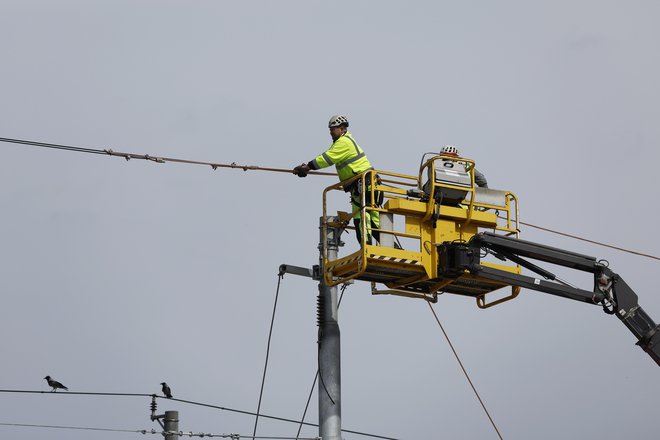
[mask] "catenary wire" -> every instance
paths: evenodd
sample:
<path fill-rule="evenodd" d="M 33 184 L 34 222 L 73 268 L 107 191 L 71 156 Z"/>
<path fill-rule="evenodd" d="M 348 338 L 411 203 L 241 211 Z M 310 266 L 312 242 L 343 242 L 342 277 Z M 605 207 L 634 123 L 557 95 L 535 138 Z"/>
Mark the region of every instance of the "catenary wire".
<path fill-rule="evenodd" d="M 154 394 L 140 393 L 121 393 L 99 392 L 79 392 L 73 391 L 59 392 L 54 392 L 50 390 L 46 391 L 34 390 L 26 390 L 4 389 L 0 389 L 0 393 L 8 393 L 31 394 L 37 394 L 56 395 L 60 396 L 65 395 L 72 395 L 95 396 L 110 396 L 133 397 L 150 397 L 165 398 Z"/>
<path fill-rule="evenodd" d="M 58 429 L 78 430 L 95 431 L 113 432 L 130 433 L 140 433 L 144 434 L 146 430 L 139 430 L 117 429 L 109 428 L 87 427 L 76 426 L 54 425 L 34 424 L 16 423 L 12 423 L 0 422 L 0 426 L 25 427 L 39 428 Z"/>
<path fill-rule="evenodd" d="M 32 141 L 19 139 L 1 138 L 0 137 L 0 141 L 10 143 L 20 144 L 33 146 L 47 148 L 63 150 L 79 152 L 83 153 L 96 154 L 108 154 L 106 151 L 98 149 L 57 144 Z"/>
<path fill-rule="evenodd" d="M 254 430 L 253 431 L 253 436 L 256 436 L 257 429 L 259 416 L 263 393 L 266 376 L 267 371 L 270 347 L 275 316 L 279 294 L 281 281 L 284 275 L 281 272 L 278 276 L 277 286 L 272 314 L 269 332 L 266 350 L 266 354 L 264 367 L 260 391 L 258 403 L 257 414 L 255 418 Z"/>
<path fill-rule="evenodd" d="M 555 234 L 571 238 L 578 240 L 605 247 L 636 255 L 656 260 L 660 260 L 660 257 L 616 246 L 589 239 L 566 233 L 547 228 L 532 224 L 520 221 L 520 224 L 541 230 Z"/>
<path fill-rule="evenodd" d="M 430 302 L 427 302 L 434 316 L 436 321 L 439 326 L 463 372 L 481 405 L 497 434 L 500 440 L 504 440 L 493 419 L 490 414 L 472 381 L 463 364 L 449 337 L 441 323 L 435 311 Z"/>
<path fill-rule="evenodd" d="M 585 238 L 575 235 L 566 233 L 552 229 L 529 223 L 523 221 L 519 221 L 520 224 L 526 226 L 537 229 L 554 234 L 567 237 L 581 241 L 587 242 L 593 244 L 604 247 L 609 248 L 643 257 L 652 259 L 656 260 L 660 260 L 660 257 L 628 249 Z M 506 220 L 506 217 L 498 215 L 498 218 L 501 219 Z"/>
<path fill-rule="evenodd" d="M 154 394 L 142 393 L 119 393 L 97 392 L 77 392 L 73 391 L 59 392 L 32 390 L 0 389 L 0 393 L 37 394 L 41 394 L 57 396 L 74 396 L 78 395 L 87 396 L 110 396 L 141 397 L 154 397 L 168 401 L 175 401 L 188 404 L 195 406 L 205 407 L 225 411 L 252 416 L 256 416 L 256 413 L 237 409 L 188 400 L 175 398 L 168 398 Z M 397 438 L 378 435 L 347 429 L 342 429 L 342 432 L 374 438 L 389 440 L 398 440 Z M 260 413 L 260 417 L 285 422 L 298 424 L 301 421 L 286 418 L 268 415 Z M 305 426 L 318 427 L 318 424 L 304 422 Z"/>
<path fill-rule="evenodd" d="M 0 426 L 57 429 L 95 431 L 127 433 L 169 435 L 176 435 L 180 437 L 202 437 L 239 439 L 243 438 L 247 439 L 282 440 L 320 440 L 319 437 L 298 438 L 279 436 L 253 436 L 237 434 L 233 433 L 229 434 L 217 434 L 201 432 L 197 433 L 190 431 L 158 431 L 154 429 L 131 430 L 125 429 L 104 428 L 75 426 L 16 423 L 10 423 L 0 422 Z"/>
<path fill-rule="evenodd" d="M 147 154 L 139 154 L 113 151 L 112 149 L 97 149 L 56 144 L 9 138 L 0 138 L 0 142 L 20 144 L 47 148 L 79 152 L 114 156 L 123 158 L 127 160 L 133 159 L 146 160 L 158 163 L 164 163 L 168 162 L 210 166 L 214 171 L 218 168 L 226 168 L 241 169 L 244 171 L 261 171 L 278 172 L 292 174 L 292 169 L 287 169 L 257 166 L 253 165 L 239 165 L 235 163 L 230 164 L 182 159 L 160 156 L 154 156 Z M 309 171 L 308 174 L 319 175 L 336 176 L 336 173 L 323 172 L 319 171 Z"/>
<path fill-rule="evenodd" d="M 218 409 L 223 410 L 254 416 L 256 416 L 256 413 L 217 406 L 209 404 L 174 398 L 169 399 L 169 401 L 177 401 L 193 405 Z M 378 438 L 386 440 L 398 440 L 396 438 L 378 435 L 347 429 L 341 429 L 342 432 L 375 438 Z M 260 413 L 260 418 L 266 418 L 285 422 L 296 423 L 302 423 L 298 420 L 296 420 L 273 416 L 268 416 Z M 307 422 L 303 422 L 304 425 L 314 427 L 318 427 L 318 424 L 315 424 Z M 160 398 L 164 397 L 158 396 Z"/>
<path fill-rule="evenodd" d="M 237 440 L 243 438 L 250 439 L 289 440 L 321 440 L 321 437 L 310 437 L 297 439 L 293 437 L 279 436 L 258 436 L 235 434 L 227 434 L 199 433 L 179 431 L 164 431 L 160 432 L 149 432 L 150 434 L 173 435 L 177 435 L 181 437 L 202 437 L 229 438 L 233 440 Z"/>
<path fill-rule="evenodd" d="M 85 153 L 107 155 L 125 158 L 126 160 L 135 159 L 146 160 L 158 163 L 170 162 L 209 166 L 213 169 L 222 168 L 242 169 L 244 171 L 264 171 L 285 173 L 292 174 L 292 170 L 288 169 L 265 167 L 250 165 L 243 165 L 209 162 L 174 158 L 141 154 L 118 152 L 108 149 L 97 149 L 65 145 L 10 138 L 0 138 L 0 142 L 27 145 L 38 147 L 55 149 Z M 548 232 L 568 237 L 639 256 L 656 260 L 660 260 L 660 257 L 588 239 L 532 224 L 520 221 L 520 224 Z M 336 173 L 332 173 L 319 171 L 309 171 L 308 174 L 315 175 L 336 176 Z"/>

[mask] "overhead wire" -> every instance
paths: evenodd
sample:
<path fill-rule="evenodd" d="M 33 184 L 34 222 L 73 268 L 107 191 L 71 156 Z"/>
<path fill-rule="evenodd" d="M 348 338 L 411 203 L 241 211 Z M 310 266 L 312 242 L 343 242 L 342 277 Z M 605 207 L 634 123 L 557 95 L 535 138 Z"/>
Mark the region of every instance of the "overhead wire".
<path fill-rule="evenodd" d="M 145 393 L 133 393 L 89 392 L 78 392 L 74 391 L 58 392 L 54 392 L 50 390 L 46 391 L 38 390 L 27 390 L 5 389 L 0 389 L 0 393 L 8 393 L 31 394 L 37 394 L 56 395 L 60 396 L 67 395 L 98 396 L 110 396 L 133 397 L 149 397 L 166 398 L 152 393 L 151 394 Z"/>
<path fill-rule="evenodd" d="M 277 172 L 291 174 L 294 172 L 290 169 L 257 166 L 253 165 L 239 165 L 233 162 L 231 164 L 183 159 L 160 156 L 154 156 L 147 154 L 139 154 L 124 152 L 113 151 L 112 149 L 99 149 L 33 141 L 21 139 L 9 138 L 4 138 L 0 137 L 0 142 L 26 145 L 38 147 L 55 149 L 85 153 L 114 156 L 123 158 L 127 160 L 133 159 L 144 160 L 160 163 L 164 163 L 168 162 L 209 166 L 214 170 L 221 168 L 241 169 L 244 171 L 258 171 Z M 547 228 L 521 221 L 520 224 L 555 234 L 564 236 L 639 256 L 656 260 L 660 260 L 660 257 L 645 253 L 616 246 Z M 307 174 L 313 175 L 336 176 L 336 173 L 317 171 L 311 170 Z"/>
<path fill-rule="evenodd" d="M 169 401 L 177 401 L 199 406 L 219 409 L 254 416 L 256 416 L 256 413 L 245 411 L 232 409 L 198 402 L 174 398 L 169 399 Z M 386 440 L 398 440 L 396 438 L 378 435 L 342 428 L 342 432 L 374 438 L 378 438 Z M 301 423 L 300 421 L 286 418 L 264 415 L 263 413 L 259 415 L 262 418 L 266 418 L 285 422 L 296 423 L 296 424 Z M 320 425 L 307 422 L 303 422 L 305 426 L 317 427 Z"/>
<path fill-rule="evenodd" d="M 490 414 L 477 390 L 472 381 L 460 358 L 451 341 L 447 333 L 441 323 L 433 307 L 430 302 L 427 302 L 434 316 L 436 321 L 440 328 L 464 374 L 477 398 L 489 420 L 496 432 L 500 440 L 504 440 L 498 428 Z"/>
<path fill-rule="evenodd" d="M 176 397 L 168 398 L 159 395 L 146 393 L 119 393 L 97 392 L 77 392 L 73 391 L 59 392 L 32 390 L 0 389 L 0 393 L 35 394 L 41 394 L 55 396 L 110 396 L 115 397 L 119 396 L 134 397 L 145 397 L 163 399 L 169 402 L 175 401 L 195 406 L 205 407 L 225 411 L 252 416 L 258 415 L 253 412 L 226 407 L 201 402 L 175 398 Z M 347 433 L 374 438 L 389 440 L 399 440 L 395 438 L 347 429 L 343 429 L 341 431 Z M 299 420 L 290 419 L 286 418 L 268 415 L 261 413 L 259 418 L 265 418 L 285 422 L 299 424 Z M 318 424 L 304 422 L 304 425 L 312 427 L 318 427 Z"/>
<path fill-rule="evenodd" d="M 246 439 L 283 440 L 320 440 L 319 437 L 296 438 L 283 436 L 252 436 L 233 433 L 229 434 L 217 434 L 201 432 L 196 433 L 191 431 L 160 431 L 153 429 L 147 429 L 135 430 L 108 428 L 91 427 L 60 425 L 32 424 L 22 423 L 12 423 L 0 422 L 0 426 L 15 427 L 43 428 L 50 429 L 82 430 L 87 431 L 117 432 L 118 433 L 135 433 L 142 434 L 174 435 L 181 437 L 193 437 L 226 438 L 238 440 L 242 438 Z"/>
<path fill-rule="evenodd" d="M 586 242 L 600 246 L 609 248 L 632 254 L 656 260 L 660 260 L 660 257 L 624 248 L 585 238 L 576 235 L 565 233 L 559 231 L 520 221 L 520 224 L 541 230 L 555 234 Z"/>
<path fill-rule="evenodd" d="M 98 149 L 40 142 L 19 139 L 5 138 L 0 138 L 0 142 L 28 145 L 32 146 L 86 153 L 114 156 L 123 158 L 127 160 L 133 159 L 146 160 L 158 163 L 164 163 L 168 162 L 210 166 L 214 171 L 218 168 L 224 168 L 241 169 L 244 171 L 263 171 L 293 174 L 292 169 L 287 169 L 257 166 L 253 165 L 239 165 L 235 163 L 231 164 L 212 162 L 182 159 L 162 156 L 154 156 L 147 154 L 139 154 L 115 151 L 111 149 Z M 306 174 L 319 175 L 336 176 L 336 173 L 323 172 L 319 171 L 310 171 Z"/>
<path fill-rule="evenodd" d="M 271 340 L 275 317 L 281 281 L 283 277 L 283 273 L 279 272 L 278 277 L 277 286 L 273 308 L 270 326 L 267 344 L 265 362 L 261 385 L 258 403 L 257 414 L 255 418 L 255 422 L 254 427 L 253 436 L 256 436 L 257 427 L 265 382 L 268 364 Z"/>
<path fill-rule="evenodd" d="M 25 427 L 39 428 L 58 429 L 78 430 L 93 431 L 113 432 L 130 433 L 140 433 L 145 434 L 147 430 L 139 430 L 117 429 L 110 428 L 88 427 L 74 426 L 56 425 L 34 424 L 16 423 L 12 423 L 0 422 L 0 426 Z"/>
<path fill-rule="evenodd" d="M 93 154 L 109 154 L 104 150 L 96 149 L 84 147 L 79 147 L 67 145 L 40 142 L 27 140 L 6 138 L 0 138 L 0 141 L 8 143 L 11 143 L 27 145 L 39 147 L 55 149 L 71 151 Z"/>
<path fill-rule="evenodd" d="M 148 432 L 151 434 L 160 434 L 164 436 L 169 435 L 175 435 L 189 437 L 229 438 L 233 440 L 246 439 L 280 440 L 321 440 L 321 437 L 311 437 L 296 439 L 292 437 L 280 436 L 255 436 L 236 434 L 225 434 L 199 433 L 179 431 L 164 431 L 160 432 Z"/>

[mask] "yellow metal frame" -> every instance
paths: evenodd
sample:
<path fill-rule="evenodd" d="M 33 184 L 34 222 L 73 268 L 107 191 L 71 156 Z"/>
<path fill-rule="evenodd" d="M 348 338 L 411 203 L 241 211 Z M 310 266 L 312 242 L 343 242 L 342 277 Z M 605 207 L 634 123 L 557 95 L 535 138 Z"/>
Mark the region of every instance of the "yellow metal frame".
<path fill-rule="evenodd" d="M 327 261 L 327 243 L 322 243 L 325 283 L 331 287 L 353 279 L 377 282 L 385 285 L 390 289 L 378 292 L 412 297 L 435 298 L 439 292 L 457 293 L 475 297 L 479 308 L 488 308 L 516 297 L 521 289 L 513 287 L 510 295 L 488 303 L 485 299 L 486 294 L 506 286 L 476 277 L 467 272 L 455 279 L 438 277 L 438 255 L 434 246 L 446 242 L 460 241 L 466 242 L 482 228 L 506 235 L 519 236 L 519 217 L 518 200 L 513 192 L 504 192 L 504 206 L 480 203 L 475 200 L 474 161 L 467 159 L 436 155 L 422 164 L 418 177 L 384 171 L 370 170 L 346 181 L 337 183 L 326 188 L 323 193 L 323 218 L 328 219 L 328 198 L 331 193 L 343 190 L 345 186 L 361 180 L 362 187 L 371 192 L 370 200 L 374 201 L 377 192 L 383 192 L 385 201 L 381 207 L 366 203 L 366 190 L 361 193 L 361 218 L 366 219 L 369 212 L 376 211 L 405 217 L 405 231 L 374 229 L 382 234 L 391 234 L 396 238 L 406 238 L 417 242 L 416 249 L 399 249 L 375 245 L 363 244 L 358 251 L 333 261 Z M 432 172 L 436 160 L 461 162 L 470 176 L 471 184 L 470 188 L 435 181 Z M 458 206 L 437 205 L 433 196 L 440 187 L 470 192 L 469 202 Z M 429 174 L 430 192 L 427 201 L 408 197 L 408 189 L 415 188 L 421 190 L 424 175 Z M 323 223 L 323 236 L 327 236 L 327 228 L 356 229 L 349 225 L 352 215 L 342 215 L 341 221 L 335 224 Z M 520 266 L 501 265 L 482 261 L 482 265 L 517 273 L 521 271 Z M 368 237 L 367 222 L 360 221 L 361 237 Z"/>

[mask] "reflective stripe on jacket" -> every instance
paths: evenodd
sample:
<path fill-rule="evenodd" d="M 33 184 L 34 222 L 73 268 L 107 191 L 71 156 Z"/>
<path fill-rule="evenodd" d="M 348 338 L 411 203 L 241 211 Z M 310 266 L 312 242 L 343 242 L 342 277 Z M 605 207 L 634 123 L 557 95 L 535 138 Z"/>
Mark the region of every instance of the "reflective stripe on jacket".
<path fill-rule="evenodd" d="M 309 164 L 312 169 L 320 169 L 335 165 L 340 181 L 343 181 L 372 168 L 372 167 L 365 153 L 354 140 L 351 134 L 347 132 L 333 143 L 330 148 L 315 158 Z"/>

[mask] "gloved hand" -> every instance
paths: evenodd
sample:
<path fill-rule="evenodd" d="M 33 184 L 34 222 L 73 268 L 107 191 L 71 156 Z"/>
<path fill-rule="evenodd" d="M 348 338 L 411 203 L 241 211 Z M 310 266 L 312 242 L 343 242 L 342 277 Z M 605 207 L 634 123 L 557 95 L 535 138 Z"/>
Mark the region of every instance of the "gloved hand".
<path fill-rule="evenodd" d="M 299 177 L 306 177 L 309 170 L 309 169 L 308 165 L 303 163 L 302 165 L 296 166 L 293 170 L 293 174 L 297 175 Z"/>

